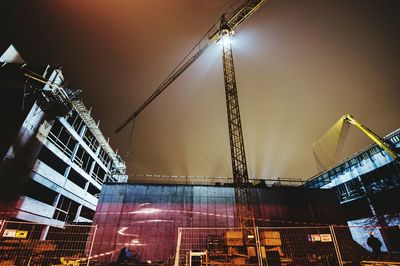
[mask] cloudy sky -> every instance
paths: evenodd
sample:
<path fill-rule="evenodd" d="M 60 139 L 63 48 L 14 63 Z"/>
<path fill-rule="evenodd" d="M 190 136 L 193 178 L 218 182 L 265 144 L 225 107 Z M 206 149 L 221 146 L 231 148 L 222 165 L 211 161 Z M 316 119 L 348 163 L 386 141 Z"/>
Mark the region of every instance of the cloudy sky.
<path fill-rule="evenodd" d="M 349 113 L 378 134 L 383 136 L 399 128 L 400 70 L 400 36 L 398 26 L 400 22 L 400 2 L 396 0 L 336 0 L 269 0 L 238 29 L 233 41 L 234 57 L 245 146 L 250 177 L 265 178 L 298 178 L 307 179 L 318 173 L 311 145 L 344 114 Z M 156 88 L 181 59 L 235 0 L 103 0 L 13 1 L 2 1 L 0 41 L 2 45 L 13 43 L 26 60 L 32 64 L 57 63 L 61 65 L 71 87 L 83 89 L 82 98 L 88 107 L 92 106 L 94 119 L 100 120 L 101 131 L 110 138 L 111 145 L 124 157 L 129 146 L 130 126 L 117 135 L 113 132 Z M 231 176 L 230 155 L 220 46 L 214 44 L 137 118 L 129 155 L 126 160 L 129 174 L 197 175 L 204 176 Z M 340 158 L 345 158 L 372 142 L 356 129 L 350 129 Z"/>

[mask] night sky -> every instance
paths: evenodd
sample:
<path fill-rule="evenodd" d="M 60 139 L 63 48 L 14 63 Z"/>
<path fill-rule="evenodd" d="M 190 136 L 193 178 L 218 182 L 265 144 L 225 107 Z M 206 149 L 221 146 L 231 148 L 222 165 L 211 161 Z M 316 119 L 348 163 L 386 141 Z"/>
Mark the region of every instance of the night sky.
<path fill-rule="evenodd" d="M 400 1 L 376 0 L 307 0 L 300 1 L 270 0 L 239 27 L 233 41 L 233 49 L 245 145 L 250 178 L 309 178 L 318 172 L 312 152 L 312 144 L 344 114 L 349 113 L 378 134 L 383 136 L 399 128 L 400 70 L 400 15 Z M 61 65 L 71 87 L 83 90 L 82 98 L 87 107 L 93 106 L 93 117 L 100 122 L 100 129 L 124 158 L 129 144 L 130 126 L 117 135 L 114 131 L 156 88 L 168 74 L 229 6 L 234 0 L 95 0 L 19 1 L 11 0 L 1 2 L 0 41 L 2 46 L 13 43 L 29 64 L 57 63 Z M 204 176 L 232 176 L 220 45 L 214 44 L 137 118 L 127 165 L 129 174 L 195 175 Z M 351 128 L 340 158 L 345 158 L 372 142 L 357 129 Z"/>

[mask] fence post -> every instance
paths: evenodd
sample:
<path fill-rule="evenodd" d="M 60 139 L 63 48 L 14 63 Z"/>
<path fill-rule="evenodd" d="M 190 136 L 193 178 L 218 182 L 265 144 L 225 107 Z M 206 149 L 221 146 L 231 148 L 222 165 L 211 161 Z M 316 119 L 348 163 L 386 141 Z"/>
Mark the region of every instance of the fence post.
<path fill-rule="evenodd" d="M 97 230 L 97 225 L 95 225 L 93 236 L 92 241 L 90 248 L 89 254 L 88 255 L 87 266 L 89 266 L 92 252 L 93 247 L 94 243 Z"/>
<path fill-rule="evenodd" d="M 0 234 L 2 231 L 3 227 L 6 222 L 6 220 L 0 220 Z"/>
<path fill-rule="evenodd" d="M 332 237 L 334 244 L 334 246 L 338 261 L 339 265 L 339 266 L 343 266 L 344 265 L 342 259 L 339 247 L 335 233 L 333 225 L 329 225 L 329 227 Z"/>
<path fill-rule="evenodd" d="M 174 266 L 178 266 L 179 264 L 180 248 L 182 233 L 182 229 L 180 226 L 178 229 L 178 233 L 176 249 L 175 259 Z"/>
<path fill-rule="evenodd" d="M 259 235 L 259 227 L 257 226 L 255 231 L 256 243 L 256 249 L 258 260 L 258 264 L 259 266 L 263 266 L 262 259 L 261 249 L 261 245 Z"/>

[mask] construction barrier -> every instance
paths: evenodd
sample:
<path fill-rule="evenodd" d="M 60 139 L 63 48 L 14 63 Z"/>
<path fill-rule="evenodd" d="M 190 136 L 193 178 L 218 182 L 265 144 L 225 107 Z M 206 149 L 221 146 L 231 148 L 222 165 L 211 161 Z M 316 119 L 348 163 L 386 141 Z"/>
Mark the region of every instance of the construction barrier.
<path fill-rule="evenodd" d="M 75 265 L 89 265 L 91 256 L 91 250 L 96 232 L 96 226 L 76 225 L 67 225 L 62 228 L 40 224 L 25 222 L 2 221 L 0 229 L 0 265 Z"/>
<path fill-rule="evenodd" d="M 198 265 L 258 265 L 257 250 L 256 241 L 249 245 L 245 245 L 243 237 L 243 233 L 240 228 L 179 228 L 176 253 L 175 258 L 175 265 L 193 266 Z"/>
<path fill-rule="evenodd" d="M 179 228 L 175 237 L 176 249 L 171 250 L 171 259 L 151 265 L 199 266 L 224 265 L 305 266 L 358 265 L 373 266 L 400 265 L 399 247 L 400 243 L 400 227 L 389 227 L 345 226 L 331 225 L 329 226 L 269 227 L 256 227 L 254 236 L 250 235 L 245 236 L 240 228 Z M 112 262 L 116 262 L 122 248 L 127 248 L 142 253 L 141 261 L 150 261 L 155 252 L 160 251 L 154 243 L 158 239 L 158 235 L 147 234 L 147 239 L 139 239 L 134 230 L 137 226 L 130 228 L 116 226 L 113 241 L 110 235 L 101 236 L 97 232 L 98 226 L 74 225 L 67 225 L 61 228 L 53 226 L 25 222 L 7 221 L 0 221 L 0 265 L 50 265 L 54 266 L 67 265 L 108 265 Z M 93 249 L 95 240 L 97 245 L 107 241 L 114 244 L 113 248 L 98 252 Z"/>
<path fill-rule="evenodd" d="M 175 266 L 227 265 L 237 265 L 300 266 L 363 265 L 400 265 L 400 258 L 399 253 L 389 251 L 394 247 L 388 247 L 387 237 L 398 238 L 393 243 L 400 243 L 399 227 L 388 228 L 345 226 L 332 226 L 282 227 L 256 227 L 256 245 L 246 245 L 243 241 L 240 228 L 179 228 L 178 232 L 175 262 Z M 369 243 L 372 237 L 379 247 L 379 252 L 373 250 Z"/>
<path fill-rule="evenodd" d="M 330 227 L 314 226 L 316 227 L 278 227 L 258 228 L 258 233 L 260 240 L 260 249 L 262 256 L 262 265 L 338 265 L 339 258 L 335 248 L 335 241 Z"/>
<path fill-rule="evenodd" d="M 359 265 L 400 265 L 400 230 L 399 226 L 391 227 L 356 226 L 355 226 L 331 226 L 335 235 L 335 239 L 337 242 L 337 251 L 340 255 L 342 265 L 361 263 Z M 373 250 L 374 243 L 377 243 L 377 251 Z M 370 243 L 369 237 L 373 239 L 372 243 Z"/>

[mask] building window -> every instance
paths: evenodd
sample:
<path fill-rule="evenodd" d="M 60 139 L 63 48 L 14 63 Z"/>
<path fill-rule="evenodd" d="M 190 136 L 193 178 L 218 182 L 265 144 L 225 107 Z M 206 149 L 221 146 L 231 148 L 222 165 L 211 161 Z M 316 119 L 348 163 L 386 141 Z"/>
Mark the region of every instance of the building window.
<path fill-rule="evenodd" d="M 74 222 L 79 206 L 79 204 L 66 197 L 62 195 L 61 195 L 57 205 L 56 210 L 54 214 L 53 219 L 56 219 L 65 222 Z"/>
<path fill-rule="evenodd" d="M 77 142 L 63 125 L 57 120 L 56 120 L 53 125 L 51 131 L 49 132 L 48 139 L 60 150 L 70 159 L 74 149 Z"/>
<path fill-rule="evenodd" d="M 67 121 L 75 131 L 79 134 L 85 124 L 84 123 L 82 119 L 77 113 L 76 111 L 73 111 L 71 116 L 68 117 Z"/>
<path fill-rule="evenodd" d="M 87 151 L 86 152 L 82 146 L 79 146 L 79 147 L 74 159 L 75 164 L 76 164 L 87 173 L 89 173 L 91 166 L 94 160 Z"/>
<path fill-rule="evenodd" d="M 90 183 L 87 191 L 88 193 L 96 197 L 97 198 L 98 198 L 100 193 L 100 189 L 99 189 L 92 184 Z"/>
<path fill-rule="evenodd" d="M 84 206 L 83 205 L 81 211 L 80 216 L 82 217 L 90 220 L 94 220 L 93 219 L 95 213 L 96 212 Z"/>
<path fill-rule="evenodd" d="M 90 130 L 86 130 L 86 131 L 83 137 L 84 142 L 86 143 L 91 150 L 95 153 L 99 144 L 99 143 Z"/>
<path fill-rule="evenodd" d="M 364 152 L 363 154 L 362 152 L 362 156 L 363 160 L 369 159 L 369 156 L 367 152 Z"/>
<path fill-rule="evenodd" d="M 380 148 L 379 150 L 378 146 L 376 146 L 374 147 L 369 150 L 369 154 L 372 156 L 380 152 Z"/>
<path fill-rule="evenodd" d="M 358 160 L 356 158 L 352 158 L 350 161 L 350 163 L 352 166 L 358 163 Z"/>
<path fill-rule="evenodd" d="M 85 189 L 85 188 L 87 181 L 86 179 L 72 168 L 71 168 L 69 173 L 67 179 L 71 181 L 83 189 Z"/>
<path fill-rule="evenodd" d="M 108 168 L 111 161 L 111 159 L 107 154 L 103 148 L 100 149 L 99 158 L 104 165 L 105 166 Z"/>
<path fill-rule="evenodd" d="M 45 146 L 42 146 L 41 150 L 39 154 L 38 159 L 56 171 L 62 175 L 64 175 L 67 165 L 64 161 L 57 156 Z"/>
<path fill-rule="evenodd" d="M 101 168 L 99 164 L 95 163 L 94 170 L 93 168 L 92 176 L 98 183 L 102 184 L 104 181 L 106 172 Z"/>
<path fill-rule="evenodd" d="M 399 135 L 395 135 L 397 136 L 394 136 L 390 139 L 393 144 L 398 144 L 396 143 L 400 142 L 400 138 Z"/>
<path fill-rule="evenodd" d="M 341 202 L 357 198 L 365 194 L 362 189 L 362 185 L 358 179 L 352 179 L 342 184 L 341 184 L 336 187 L 336 191 L 338 195 Z"/>
<path fill-rule="evenodd" d="M 31 179 L 28 179 L 23 189 L 23 190 L 22 194 L 31 198 L 39 201 L 49 205 L 53 205 L 55 198 L 58 194 L 56 192 L 37 182 Z"/>

